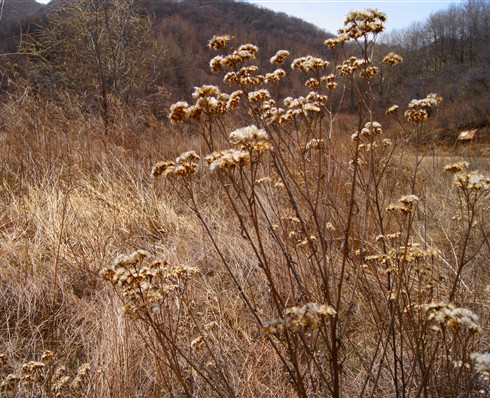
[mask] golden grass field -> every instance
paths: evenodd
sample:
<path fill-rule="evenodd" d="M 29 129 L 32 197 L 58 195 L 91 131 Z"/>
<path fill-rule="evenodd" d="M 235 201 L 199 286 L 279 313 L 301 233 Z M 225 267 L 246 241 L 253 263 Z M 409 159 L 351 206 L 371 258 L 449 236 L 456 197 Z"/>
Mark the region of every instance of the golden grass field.
<path fill-rule="evenodd" d="M 365 397 L 489 397 L 489 309 L 490 299 L 489 162 L 481 146 L 458 147 L 417 145 L 420 136 L 430 134 L 435 112 L 426 118 L 423 110 L 444 106 L 430 96 L 411 106 L 403 104 L 386 129 L 378 127 L 369 74 L 376 74 L 369 63 L 336 62 L 340 66 L 328 80 L 327 66 L 307 58 L 297 61 L 296 69 L 314 79 L 307 84 L 316 95 L 290 98 L 281 113 L 268 90 L 242 82 L 259 74 L 235 60 L 214 62 L 231 62 L 240 103 L 235 104 L 214 85 L 194 89 L 195 104 L 172 106 L 169 120 L 149 124 L 142 115 L 114 106 L 114 122 L 106 135 L 102 119 L 85 113 L 75 100 L 67 97 L 63 108 L 29 90 L 11 101 L 2 116 L 0 211 L 0 361 L 1 397 Z M 347 115 L 330 100 L 360 70 L 360 113 Z M 253 60 L 254 49 L 249 45 L 242 50 Z M 293 78 L 304 78 L 280 65 Z M 215 40 L 217 50 L 227 45 Z"/>

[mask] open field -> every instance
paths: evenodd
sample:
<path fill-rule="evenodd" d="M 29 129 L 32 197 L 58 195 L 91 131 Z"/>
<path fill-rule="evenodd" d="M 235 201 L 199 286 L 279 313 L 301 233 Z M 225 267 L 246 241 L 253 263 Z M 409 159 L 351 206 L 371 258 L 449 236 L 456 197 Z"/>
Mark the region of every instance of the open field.
<path fill-rule="evenodd" d="M 373 38 L 383 17 L 368 10 L 351 16 L 352 20 L 367 18 L 365 35 L 347 23 L 344 34 L 361 43 L 359 57 L 326 61 L 314 57 L 294 59 L 292 71 L 280 61 L 288 55 L 278 52 L 271 61 L 277 69 L 268 76 L 250 66 L 258 50 L 250 43 L 231 51 L 227 36 L 214 37 L 209 46 L 223 52 L 210 64 L 227 76 L 228 87 L 205 85 L 194 88 L 193 103 L 180 102 L 170 107 L 169 121 L 146 117 L 116 101 L 104 115 L 92 115 L 68 93 L 62 107 L 30 90 L 8 100 L 2 114 L 0 210 L 0 397 L 466 397 L 489 396 L 490 232 L 489 228 L 490 162 L 487 143 L 456 148 L 428 143 L 441 100 L 435 93 L 377 116 L 376 91 L 371 79 L 382 69 L 398 62 L 394 53 L 376 67 L 368 62 Z M 275 84 L 286 76 L 306 84 L 308 92 L 302 96 Z M 357 112 L 344 112 L 341 104 L 348 86 L 357 97 Z M 391 120 L 386 129 L 376 121 L 378 117 Z"/>

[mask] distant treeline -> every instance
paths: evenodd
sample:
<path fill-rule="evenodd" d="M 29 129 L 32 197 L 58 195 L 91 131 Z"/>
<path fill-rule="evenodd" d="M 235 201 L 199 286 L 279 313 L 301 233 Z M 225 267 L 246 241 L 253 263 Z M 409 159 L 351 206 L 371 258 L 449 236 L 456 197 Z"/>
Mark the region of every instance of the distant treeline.
<path fill-rule="evenodd" d="M 452 5 L 447 9 L 434 13 L 424 22 L 414 24 L 407 29 L 393 32 L 384 38 L 388 46 L 397 50 L 405 59 L 402 70 L 393 88 L 396 89 L 396 96 L 403 100 L 425 95 L 429 91 L 436 91 L 444 97 L 445 107 L 452 105 L 452 113 L 447 115 L 447 122 L 461 127 L 474 126 L 488 126 L 490 122 L 490 98 L 489 93 L 490 81 L 490 3 L 484 0 L 469 0 L 457 5 Z"/>
<path fill-rule="evenodd" d="M 117 96 L 121 102 L 133 105 L 152 102 L 151 109 L 165 108 L 160 95 L 163 89 L 169 104 L 188 95 L 192 88 L 205 82 L 218 83 L 218 77 L 210 74 L 208 62 L 216 54 L 207 48 L 208 39 L 217 34 L 229 34 L 236 37 L 234 45 L 250 42 L 260 47 L 256 62 L 262 72 L 273 71 L 269 58 L 280 49 L 289 49 L 292 58 L 307 55 L 319 56 L 332 61 L 334 54 L 322 43 L 333 35 L 299 19 L 240 1 L 187 0 L 179 1 L 157 0 L 54 0 L 42 9 L 32 0 L 11 3 L 5 10 L 0 31 L 0 46 L 4 53 L 13 53 L 16 45 L 22 45 L 22 54 L 32 54 L 13 61 L 21 66 L 18 72 L 46 94 L 61 89 L 79 93 L 90 109 L 102 108 L 107 113 L 110 97 Z M 469 0 L 431 15 L 425 22 L 417 23 L 407 29 L 386 34 L 377 56 L 381 57 L 393 49 L 406 60 L 389 80 L 383 81 L 380 106 L 389 106 L 396 103 L 404 107 L 412 98 L 423 98 L 433 90 L 444 98 L 444 124 L 458 127 L 490 126 L 490 102 L 489 98 L 490 74 L 490 4 L 484 0 Z M 5 56 L 2 83 L 5 88 L 14 77 Z M 121 15 L 131 21 L 133 28 L 120 31 Z M 343 56 L 348 56 L 350 48 L 347 43 Z M 130 32 L 140 32 L 134 37 L 128 36 Z M 84 69 L 77 67 L 83 62 Z"/>

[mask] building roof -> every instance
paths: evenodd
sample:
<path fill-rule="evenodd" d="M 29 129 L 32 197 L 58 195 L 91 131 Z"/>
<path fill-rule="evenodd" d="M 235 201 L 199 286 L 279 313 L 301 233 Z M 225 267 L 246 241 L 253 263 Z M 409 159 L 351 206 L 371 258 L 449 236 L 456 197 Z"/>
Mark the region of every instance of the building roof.
<path fill-rule="evenodd" d="M 476 134 L 477 130 L 478 129 L 475 129 L 471 130 L 461 131 L 458 136 L 457 140 L 460 141 L 473 140 Z"/>

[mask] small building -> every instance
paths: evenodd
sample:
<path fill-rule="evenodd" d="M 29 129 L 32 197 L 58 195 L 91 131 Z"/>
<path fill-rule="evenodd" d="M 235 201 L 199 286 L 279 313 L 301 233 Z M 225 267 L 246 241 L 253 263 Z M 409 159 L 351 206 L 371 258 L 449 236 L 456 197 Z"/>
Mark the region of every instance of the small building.
<path fill-rule="evenodd" d="M 472 129 L 474 130 L 469 130 L 461 131 L 458 136 L 457 141 L 457 142 L 466 143 L 470 143 L 474 141 L 476 136 L 477 136 L 477 129 Z"/>

